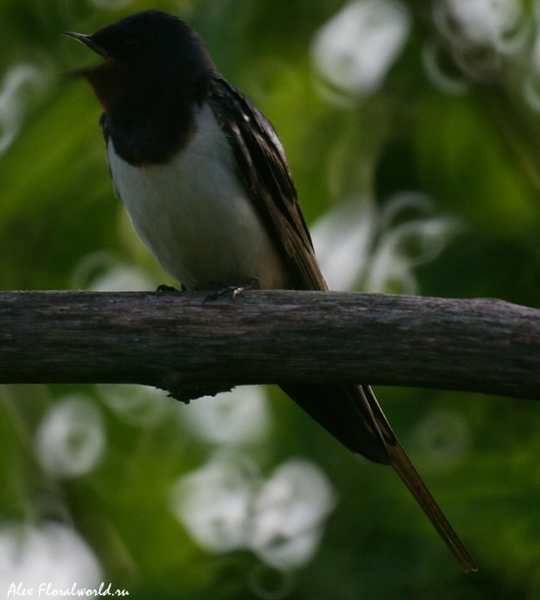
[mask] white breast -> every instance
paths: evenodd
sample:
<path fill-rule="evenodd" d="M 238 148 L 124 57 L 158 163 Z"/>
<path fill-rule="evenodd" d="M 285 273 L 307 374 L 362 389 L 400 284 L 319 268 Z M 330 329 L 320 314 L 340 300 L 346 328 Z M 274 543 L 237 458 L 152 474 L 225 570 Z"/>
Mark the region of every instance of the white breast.
<path fill-rule="evenodd" d="M 189 289 L 206 287 L 210 284 L 227 285 L 240 285 L 257 276 L 263 289 L 288 287 L 285 268 L 240 182 L 234 173 L 234 155 L 209 106 L 205 104 L 196 114 L 197 132 L 190 141 L 187 148 L 165 165 L 133 167 L 118 156 L 110 139 L 107 150 L 115 190 L 126 207 L 135 229 L 155 257 L 170 274 Z"/>

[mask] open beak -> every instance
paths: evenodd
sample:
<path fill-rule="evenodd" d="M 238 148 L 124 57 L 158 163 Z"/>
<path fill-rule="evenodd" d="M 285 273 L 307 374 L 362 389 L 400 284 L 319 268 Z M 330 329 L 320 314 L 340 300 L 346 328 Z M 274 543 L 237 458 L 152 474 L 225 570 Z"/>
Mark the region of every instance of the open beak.
<path fill-rule="evenodd" d="M 91 36 L 86 35 L 78 33 L 70 32 L 64 32 L 63 35 L 70 37 L 80 42 L 101 56 L 107 59 L 109 58 L 109 56 L 105 49 L 104 49 L 95 43 Z"/>

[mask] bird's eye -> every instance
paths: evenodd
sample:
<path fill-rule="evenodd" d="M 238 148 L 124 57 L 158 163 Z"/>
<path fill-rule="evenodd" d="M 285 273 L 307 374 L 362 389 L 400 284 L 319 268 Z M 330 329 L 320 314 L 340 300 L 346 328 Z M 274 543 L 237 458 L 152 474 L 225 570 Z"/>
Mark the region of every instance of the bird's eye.
<path fill-rule="evenodd" d="M 140 41 L 134 38 L 129 38 L 125 40 L 124 45 L 128 48 L 132 48 L 138 45 Z"/>

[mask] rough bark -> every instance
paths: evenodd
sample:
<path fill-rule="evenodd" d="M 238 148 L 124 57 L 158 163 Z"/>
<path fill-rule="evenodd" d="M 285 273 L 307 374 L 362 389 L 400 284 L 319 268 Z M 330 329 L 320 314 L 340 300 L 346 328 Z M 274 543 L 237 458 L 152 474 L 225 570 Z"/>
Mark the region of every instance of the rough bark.
<path fill-rule="evenodd" d="M 332 292 L 249 292 L 233 298 L 225 296 L 211 301 L 204 293 L 0 292 L 0 383 L 135 383 L 151 385 L 168 390 L 176 397 L 184 400 L 242 384 L 321 382 L 365 383 L 375 385 L 410 386 L 472 391 L 540 399 L 540 311 L 491 299 L 466 300 Z"/>

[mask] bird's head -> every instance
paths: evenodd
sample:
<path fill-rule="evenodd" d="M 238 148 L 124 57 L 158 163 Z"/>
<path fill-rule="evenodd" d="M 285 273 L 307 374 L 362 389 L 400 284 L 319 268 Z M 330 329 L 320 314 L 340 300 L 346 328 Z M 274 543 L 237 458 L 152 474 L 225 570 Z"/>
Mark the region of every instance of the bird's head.
<path fill-rule="evenodd" d="M 168 78 L 177 77 L 187 85 L 202 73 L 215 68 L 203 41 L 185 22 L 175 16 L 156 10 L 149 10 L 129 16 L 118 22 L 100 29 L 91 35 L 69 32 L 63 34 L 75 39 L 106 59 L 104 63 L 76 72 L 88 79 L 105 111 L 126 97 L 128 93 L 147 88 L 151 88 L 154 83 L 166 81 Z"/>

